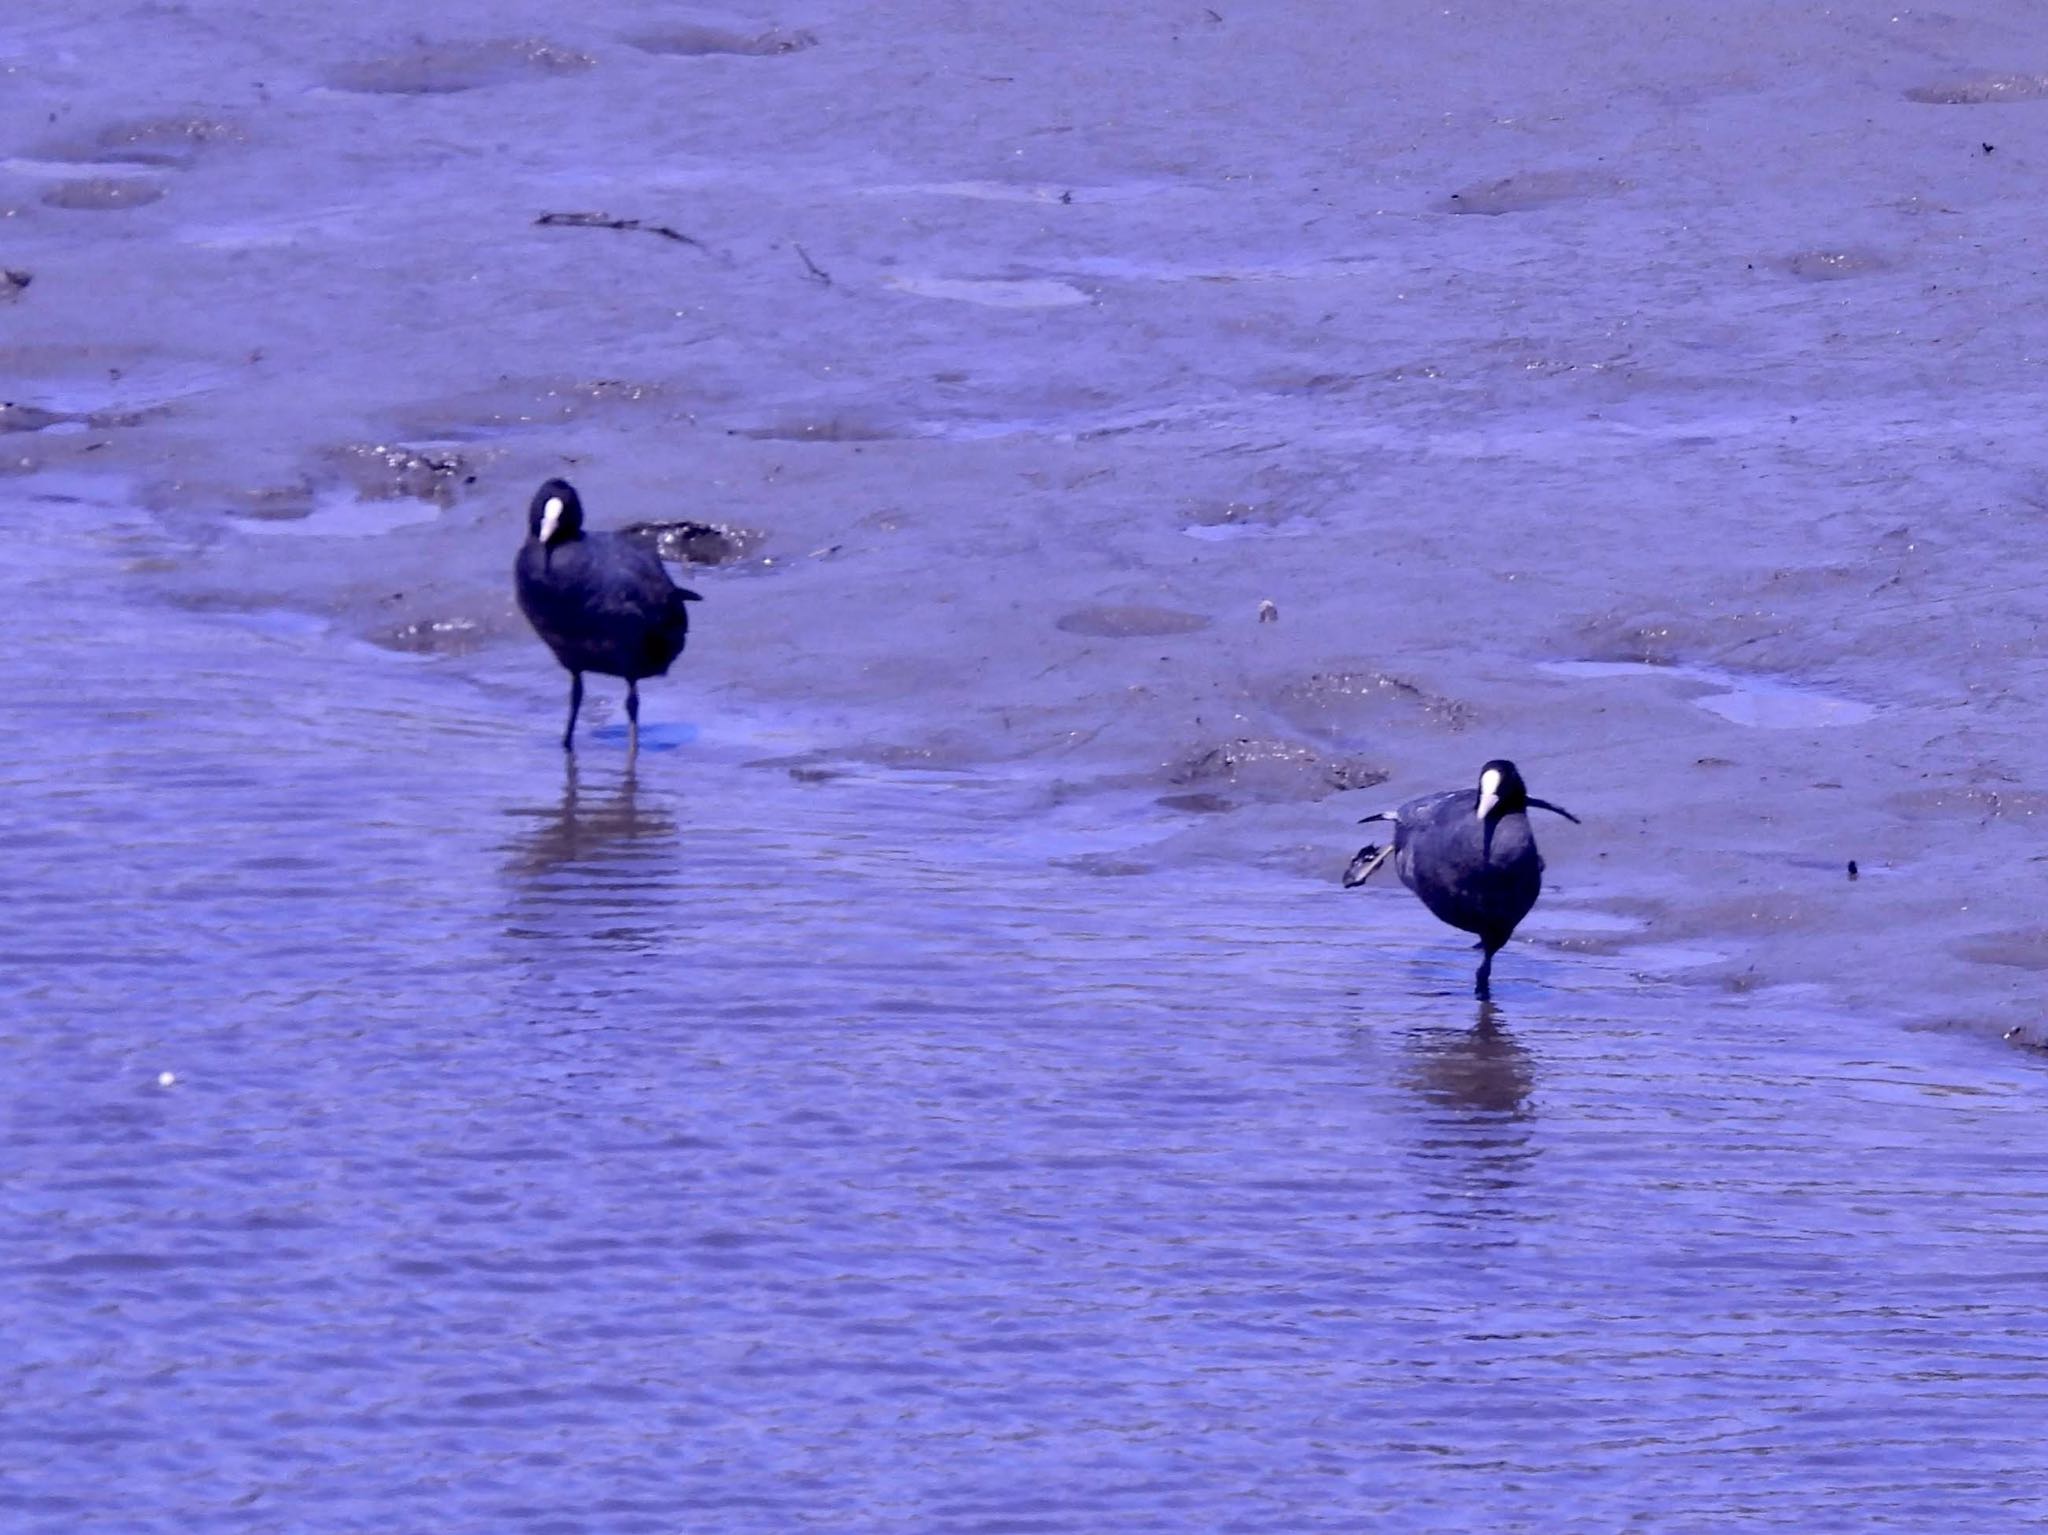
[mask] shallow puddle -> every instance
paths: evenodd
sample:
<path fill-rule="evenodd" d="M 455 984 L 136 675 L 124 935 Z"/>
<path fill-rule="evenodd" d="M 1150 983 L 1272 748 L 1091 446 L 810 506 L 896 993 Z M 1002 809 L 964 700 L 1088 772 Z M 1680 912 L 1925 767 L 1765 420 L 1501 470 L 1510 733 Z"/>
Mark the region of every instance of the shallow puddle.
<path fill-rule="evenodd" d="M 96 350 L 81 348 L 24 348 L 7 359 L 15 376 L 11 387 L 38 408 L 63 415 L 88 417 L 152 411 L 215 389 L 234 378 L 231 372 L 217 366 L 133 353 L 118 349 Z"/>
<path fill-rule="evenodd" d="M 439 518 L 442 508 L 430 502 L 411 498 L 365 499 L 345 490 L 330 490 L 314 498 L 311 511 L 303 516 L 269 517 L 237 516 L 232 524 L 244 533 L 293 537 L 373 537 L 405 527 L 432 522 Z"/>
<path fill-rule="evenodd" d="M 1739 674 L 1705 666 L 1598 661 L 1539 662 L 1539 671 L 1567 678 L 1597 678 L 1647 676 L 1702 684 L 1711 690 L 1692 699 L 1698 706 L 1735 724 L 1771 729 L 1800 729 L 1858 725 L 1875 717 L 1881 711 L 1873 705 L 1773 678 Z"/>
<path fill-rule="evenodd" d="M 1384 263 L 1374 258 L 1341 256 L 1299 261 L 1240 262 L 1154 259 L 1113 256 L 1078 257 L 1068 264 L 1069 270 L 1100 278 L 1151 282 L 1264 283 L 1347 279 L 1383 269 Z"/>
<path fill-rule="evenodd" d="M 1315 525 L 1306 519 L 1291 518 L 1280 520 L 1253 520 L 1190 524 L 1180 529 L 1184 536 L 1207 542 L 1231 542 L 1248 539 L 1280 538 L 1284 539 L 1312 537 L 1316 530 Z"/>
<path fill-rule="evenodd" d="M 70 182 L 80 178 L 81 162 L 76 159 L 47 159 L 17 156 L 0 160 L 0 171 L 40 181 Z M 94 176 L 107 180 L 132 180 L 147 182 L 155 180 L 162 167 L 152 164 L 95 161 L 93 165 Z"/>
<path fill-rule="evenodd" d="M 882 286 L 905 294 L 969 303 L 987 307 L 1025 309 L 1066 307 L 1088 303 L 1088 295 L 1072 285 L 1052 279 L 966 279 L 931 276 L 893 275 L 885 279 Z"/>

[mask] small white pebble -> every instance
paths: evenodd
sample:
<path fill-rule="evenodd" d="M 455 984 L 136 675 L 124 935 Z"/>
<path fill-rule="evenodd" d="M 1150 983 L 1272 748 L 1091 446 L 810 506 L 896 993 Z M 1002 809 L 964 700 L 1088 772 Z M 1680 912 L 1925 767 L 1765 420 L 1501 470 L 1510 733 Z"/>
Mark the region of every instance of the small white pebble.
<path fill-rule="evenodd" d="M 174 1072 L 166 1070 L 159 1073 L 157 1083 L 160 1087 L 167 1088 L 174 1086 L 178 1080 Z"/>
<path fill-rule="evenodd" d="M 1279 616 L 1277 605 L 1270 599 L 1265 599 L 1260 602 L 1258 609 L 1258 621 L 1262 623 L 1277 621 Z"/>

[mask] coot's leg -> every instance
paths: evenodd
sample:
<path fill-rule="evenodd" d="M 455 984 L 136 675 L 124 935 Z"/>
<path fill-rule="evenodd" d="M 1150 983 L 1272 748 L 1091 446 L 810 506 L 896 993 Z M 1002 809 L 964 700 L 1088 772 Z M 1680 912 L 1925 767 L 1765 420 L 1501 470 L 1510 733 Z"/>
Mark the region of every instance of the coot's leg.
<path fill-rule="evenodd" d="M 583 679 L 580 671 L 572 671 L 572 680 L 567 724 L 562 741 L 564 751 L 573 751 L 573 733 L 583 697 Z"/>
<path fill-rule="evenodd" d="M 1489 945 L 1485 949 L 1482 961 L 1477 973 L 1475 985 L 1475 997 L 1481 1000 L 1490 1000 L 1490 971 L 1496 949 Z"/>
<path fill-rule="evenodd" d="M 637 681 L 629 678 L 627 701 L 626 706 L 629 719 L 629 757 L 637 755 L 639 701 L 637 691 Z"/>

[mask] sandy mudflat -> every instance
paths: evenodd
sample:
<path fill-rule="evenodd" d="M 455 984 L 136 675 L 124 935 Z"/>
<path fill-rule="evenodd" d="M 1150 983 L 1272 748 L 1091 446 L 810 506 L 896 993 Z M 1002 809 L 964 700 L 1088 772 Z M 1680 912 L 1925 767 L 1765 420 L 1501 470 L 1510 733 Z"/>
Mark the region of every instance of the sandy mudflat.
<path fill-rule="evenodd" d="M 1714 986 L 1820 981 L 1874 1016 L 2040 1039 L 2043 697 L 2048 312 L 2038 301 L 2039 184 L 2048 149 L 2048 44 L 2022 5 L 1943 13 L 1750 3 L 1614 20 L 1611 6 L 849 6 L 739 13 L 624 3 L 369 4 L 46 7 L 0 21 L 0 268 L 0 441 L 11 515 L 117 485 L 176 539 L 128 573 L 137 600 L 320 613 L 373 643 L 437 654 L 452 679 L 516 646 L 533 651 L 535 732 L 553 729 L 560 682 L 512 613 L 506 574 L 531 485 L 568 473 L 600 523 L 688 518 L 732 528 L 688 657 L 651 712 L 778 711 L 801 726 L 803 760 L 935 764 L 1041 780 L 1045 801 L 1166 799 L 1178 829 L 1118 854 L 1119 871 L 1223 858 L 1333 882 L 1380 799 L 1461 781 L 1499 754 L 1587 823 L 1543 827 L 1562 942 L 1657 955 Z"/>

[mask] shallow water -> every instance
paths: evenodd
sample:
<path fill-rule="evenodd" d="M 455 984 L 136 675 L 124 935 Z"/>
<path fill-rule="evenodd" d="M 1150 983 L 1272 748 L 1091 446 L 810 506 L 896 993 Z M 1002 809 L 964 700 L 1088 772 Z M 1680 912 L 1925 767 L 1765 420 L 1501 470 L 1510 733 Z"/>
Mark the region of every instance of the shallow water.
<path fill-rule="evenodd" d="M 10 1082 L 1 1191 L 13 1466 L 0 1491 L 10 1529 L 985 1530 L 2013 1526 L 2048 1514 L 2033 1431 L 2047 1402 L 2035 1322 L 2048 1178 L 2038 1070 L 1977 1040 L 1903 1032 L 1791 992 L 1714 997 L 1544 942 L 1544 911 L 1496 968 L 1501 1005 L 1482 1019 L 1468 994 L 1470 957 L 1404 897 L 1218 864 L 1112 879 L 1065 862 L 1133 839 L 1129 807 L 1053 806 L 1021 775 L 883 772 L 809 782 L 762 760 L 803 744 L 797 725 L 682 719 L 688 673 L 650 690 L 650 746 L 632 771 L 604 714 L 573 766 L 552 745 L 561 689 L 536 648 L 452 668 L 340 642 L 329 626 L 158 606 L 117 573 L 161 550 L 162 534 L 112 497 L 57 513 L 9 491 L 32 573 L 0 616 L 17 746 L 4 771 L 14 833 L 1 919 Z M 1561 903 L 1553 932 L 1616 927 Z"/>
<path fill-rule="evenodd" d="M 300 517 L 240 518 L 237 531 L 250 534 L 322 537 L 374 537 L 400 528 L 434 521 L 441 513 L 435 505 L 414 500 L 368 501 L 342 490 L 325 495 Z"/>
<path fill-rule="evenodd" d="M 1563 677 L 1603 678 L 1624 676 L 1668 679 L 1704 686 L 1693 702 L 1732 723 L 1774 729 L 1807 729 L 1863 724 L 1879 713 L 1875 706 L 1777 678 L 1744 676 L 1714 667 L 1599 661 L 1564 661 L 1541 664 L 1540 671 Z"/>

